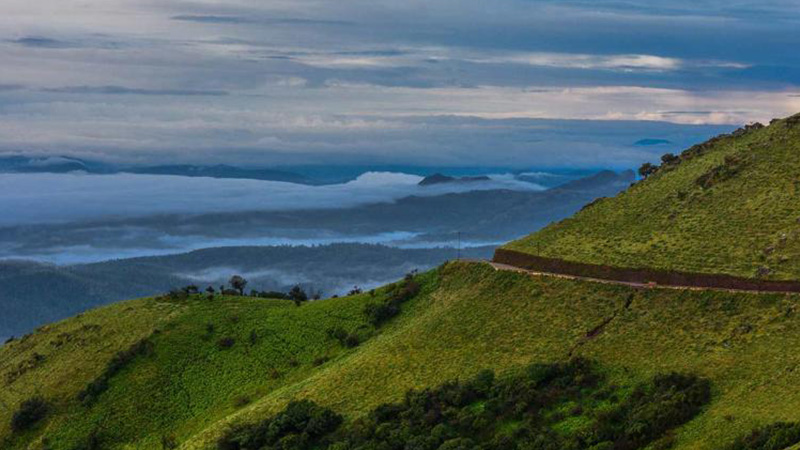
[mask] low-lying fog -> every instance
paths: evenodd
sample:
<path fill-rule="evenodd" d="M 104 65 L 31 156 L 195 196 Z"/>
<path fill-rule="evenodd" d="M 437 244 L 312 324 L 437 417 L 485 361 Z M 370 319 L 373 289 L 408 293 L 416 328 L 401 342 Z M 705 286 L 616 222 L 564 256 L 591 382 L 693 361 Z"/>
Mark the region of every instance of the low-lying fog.
<path fill-rule="evenodd" d="M 129 174 L 95 175 L 80 173 L 3 174 L 0 178 L 0 211 L 6 211 L 0 217 L 0 226 L 49 223 L 112 218 L 138 217 L 165 214 L 197 214 L 251 211 L 282 211 L 312 209 L 346 208 L 360 205 L 394 201 L 407 196 L 430 196 L 478 190 L 505 189 L 531 191 L 544 190 L 539 184 L 516 180 L 512 175 L 496 175 L 489 181 L 465 183 L 446 183 L 428 186 L 418 186 L 423 177 L 403 173 L 369 172 L 348 183 L 319 186 L 312 186 L 282 182 L 238 179 L 194 178 L 178 176 Z"/>

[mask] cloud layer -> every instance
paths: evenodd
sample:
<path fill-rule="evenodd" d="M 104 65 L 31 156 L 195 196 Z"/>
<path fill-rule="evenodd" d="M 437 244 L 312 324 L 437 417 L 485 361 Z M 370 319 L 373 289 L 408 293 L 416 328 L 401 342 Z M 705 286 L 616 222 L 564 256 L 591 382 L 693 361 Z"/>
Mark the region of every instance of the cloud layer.
<path fill-rule="evenodd" d="M 491 181 L 465 184 L 444 184 L 421 187 L 417 185 L 423 177 L 399 173 L 384 173 L 368 172 L 352 181 L 342 184 L 315 186 L 269 181 L 233 179 L 191 178 L 175 176 L 126 174 L 92 175 L 78 173 L 62 174 L 7 174 L 0 177 L 0 210 L 15 213 L 0 216 L 0 226 L 139 217 L 166 214 L 199 214 L 252 211 L 283 211 L 313 209 L 345 208 L 368 204 L 390 202 L 412 195 L 429 196 L 472 190 L 507 189 L 532 191 L 544 189 L 536 184 L 516 180 L 510 176 L 503 175 L 493 176 Z"/>
<path fill-rule="evenodd" d="M 655 121 L 687 125 L 740 125 L 800 111 L 800 33 L 800 3 L 788 0 L 754 2 L 713 0 L 661 2 L 644 1 L 450 0 L 253 1 L 55 0 L 5 0 L 0 13 L 0 152 L 31 151 L 90 154 L 137 163 L 157 158 L 195 162 L 236 157 L 241 161 L 271 163 L 289 160 L 323 161 L 331 160 L 422 162 L 424 156 L 443 164 L 484 163 L 490 158 L 473 152 L 474 132 L 463 140 L 460 133 L 480 118 L 502 128 L 506 119 L 612 120 Z M 519 165 L 555 161 L 566 151 L 577 165 L 589 165 L 586 147 L 570 147 L 560 140 L 549 149 L 532 146 Z M 517 141 L 493 133 L 488 125 L 476 139 L 505 160 L 520 158 Z M 649 155 L 626 156 L 627 149 L 619 143 L 604 150 L 608 159 L 634 163 Z M 585 134 L 588 142 L 602 139 L 603 133 Z M 719 130 L 709 126 L 704 137 Z"/>

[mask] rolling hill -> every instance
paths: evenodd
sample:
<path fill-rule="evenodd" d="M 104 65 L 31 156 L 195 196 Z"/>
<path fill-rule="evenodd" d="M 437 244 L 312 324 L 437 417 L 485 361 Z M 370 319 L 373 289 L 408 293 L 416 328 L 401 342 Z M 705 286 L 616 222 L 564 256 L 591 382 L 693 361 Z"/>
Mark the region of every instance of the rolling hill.
<path fill-rule="evenodd" d="M 203 449 L 290 448 L 559 449 L 795 449 L 800 442 L 800 353 L 800 294 L 640 288 L 496 270 L 485 262 L 453 262 L 369 292 L 296 306 L 289 301 L 234 297 L 147 298 L 114 304 L 50 325 L 0 347 L 0 444 L 8 449 L 159 448 Z M 750 276 L 759 264 L 769 264 L 771 278 L 798 279 L 791 230 L 796 197 L 790 183 L 796 178 L 798 136 L 793 117 L 764 128 L 753 127 L 696 147 L 614 199 L 601 200 L 571 218 L 508 247 L 578 261 Z M 510 409 L 461 387 L 482 384 L 496 397 L 513 398 Z M 788 234 L 762 261 L 750 247 L 764 245 L 779 232 Z M 341 443 L 360 433 L 386 446 L 349 446 Z M 402 440 L 396 432 L 432 427 L 422 439 Z M 593 367 L 570 378 L 558 375 L 575 367 Z M 276 445 L 252 445 L 240 443 L 278 439 Z M 500 381 L 493 384 L 484 369 L 492 369 Z M 313 412 L 312 420 L 301 420 L 303 407 Z M 652 234 L 662 237 L 664 245 L 652 245 Z M 296 400 L 312 400 L 322 411 Z M 773 256 L 789 258 L 773 266 Z M 479 446 L 474 439 L 492 440 Z"/>
<path fill-rule="evenodd" d="M 400 316 L 377 329 L 364 317 L 363 306 L 376 300 L 369 294 L 316 302 L 298 308 L 288 301 L 241 298 L 146 299 L 114 304 L 41 329 L 0 349 L 3 388 L 0 436 L 6 439 L 4 448 L 76 449 L 93 438 L 103 442 L 102 448 L 159 448 L 165 435 L 186 449 L 210 449 L 231 424 L 255 421 L 275 413 L 293 399 L 309 398 L 354 420 L 386 401 L 401 401 L 407 389 L 431 387 L 447 381 L 469 377 L 488 367 L 503 375 L 533 362 L 550 363 L 580 356 L 596 361 L 614 385 L 628 388 L 657 374 L 676 370 L 708 378 L 712 387 L 712 403 L 696 418 L 675 433 L 675 448 L 717 449 L 758 426 L 784 420 L 799 420 L 800 355 L 791 350 L 800 344 L 799 296 L 682 291 L 644 290 L 499 272 L 482 263 L 452 263 L 418 277 L 422 292 L 403 306 Z M 107 371 L 109 360 L 145 339 L 153 346 L 108 379 L 108 389 L 87 405 L 78 394 Z M 12 433 L 9 424 L 14 410 L 22 401 L 37 395 L 47 399 L 51 411 L 40 425 L 22 433 Z M 337 326 L 358 335 L 362 343 L 352 349 L 341 344 L 326 331 Z"/>

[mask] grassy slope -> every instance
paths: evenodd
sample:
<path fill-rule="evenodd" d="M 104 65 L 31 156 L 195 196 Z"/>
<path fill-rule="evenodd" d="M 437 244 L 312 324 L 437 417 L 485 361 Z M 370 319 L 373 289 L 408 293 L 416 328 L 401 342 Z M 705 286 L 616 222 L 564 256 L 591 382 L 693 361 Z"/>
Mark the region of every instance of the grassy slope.
<path fill-rule="evenodd" d="M 649 267 L 706 273 L 722 273 L 753 278 L 760 267 L 770 268 L 773 279 L 800 279 L 800 129 L 800 125 L 789 126 L 786 120 L 742 136 L 721 139 L 701 156 L 681 162 L 675 169 L 663 170 L 614 198 L 601 201 L 570 218 L 506 246 L 511 249 L 576 261 L 625 267 Z M 709 188 L 701 188 L 695 181 L 714 167 L 725 164 L 725 157 L 733 155 L 746 161 L 738 174 Z"/>
<path fill-rule="evenodd" d="M 114 430 L 107 438 L 122 444 L 135 442 L 139 448 L 158 448 L 162 436 L 174 434 L 180 440 L 203 429 L 207 424 L 236 410 L 235 402 L 242 397 L 257 398 L 283 385 L 296 382 L 316 370 L 314 360 L 321 357 L 334 357 L 346 351 L 326 334 L 330 327 L 340 327 L 367 336 L 372 330 L 361 313 L 367 294 L 355 298 L 314 303 L 298 308 L 288 301 L 241 298 L 218 298 L 212 301 L 198 299 L 179 301 L 147 299 L 111 305 L 47 327 L 28 337 L 0 348 L 0 383 L 5 383 L 0 400 L 6 407 L 38 393 L 53 401 L 57 416 L 43 429 L 22 437 L 16 445 L 37 440 L 45 434 L 56 448 L 69 448 L 97 429 Z M 78 391 L 101 373 L 113 354 L 148 336 L 155 345 L 153 357 L 141 357 L 112 379 L 110 389 L 101 395 L 99 402 L 89 408 L 81 406 L 75 398 Z M 31 359 L 34 352 L 44 356 L 43 362 L 9 385 L 6 378 L 8 373 Z M 10 409 L 0 407 L 0 439 L 9 434 Z M 229 349 L 221 350 L 217 342 L 224 337 L 232 337 L 236 343 Z M 53 343 L 68 334 L 70 343 L 57 348 Z M 214 324 L 214 332 L 208 333 L 208 323 Z M 255 345 L 249 338 L 255 331 Z"/>
<path fill-rule="evenodd" d="M 37 391 L 58 400 L 60 414 L 24 438 L 29 443 L 46 434 L 56 450 L 99 423 L 116 430 L 121 448 L 155 448 L 161 435 L 174 433 L 187 449 L 205 449 L 231 421 L 256 419 L 277 410 L 292 398 L 312 398 L 353 418 L 382 402 L 399 400 L 407 388 L 432 386 L 447 380 L 470 376 L 482 368 L 509 370 L 534 361 L 549 362 L 566 358 L 570 352 L 599 360 L 616 382 L 625 386 L 667 370 L 695 372 L 713 380 L 714 400 L 709 409 L 679 432 L 678 448 L 714 449 L 756 425 L 781 420 L 800 420 L 800 355 L 793 351 L 800 343 L 800 321 L 797 296 L 659 290 L 638 291 L 623 287 L 564 280 L 531 278 L 524 275 L 495 271 L 486 265 L 458 263 L 425 275 L 423 294 L 405 305 L 403 313 L 356 349 L 346 351 L 324 334 L 332 323 L 352 329 L 363 324 L 361 310 L 369 295 L 316 303 L 298 308 L 277 301 L 229 300 L 212 304 L 139 301 L 111 306 L 53 326 L 19 343 L 0 349 L 0 360 L 6 362 L 31 356 L 30 345 L 45 351 L 49 340 L 64 329 L 78 329 L 82 323 L 102 323 L 101 336 L 89 339 L 82 347 L 64 347 L 13 385 L 13 393 L 4 392 L 2 401 L 13 404 Z M 154 337 L 155 356 L 138 360 L 112 380 L 112 387 L 88 413 L 71 399 L 80 387 L 99 372 L 112 351 L 150 333 L 154 327 L 164 330 Z M 236 335 L 237 342 L 231 350 L 217 350 L 214 340 L 201 340 L 207 321 L 217 323 L 217 335 Z M 245 342 L 252 326 L 276 332 L 251 348 Z M 616 312 L 620 314 L 594 339 L 584 340 L 585 334 Z M 287 348 L 295 348 L 302 363 L 298 368 L 286 367 Z M 244 407 L 234 407 L 234 398 L 246 394 L 256 401 Z M 317 368 L 309 362 L 322 353 L 334 358 Z M 0 436 L 7 435 L 8 411 L 2 410 Z M 276 366 L 284 375 L 276 381 L 266 376 Z M 67 361 L 81 367 L 68 374 Z M 230 315 L 240 315 L 239 323 L 231 322 Z"/>

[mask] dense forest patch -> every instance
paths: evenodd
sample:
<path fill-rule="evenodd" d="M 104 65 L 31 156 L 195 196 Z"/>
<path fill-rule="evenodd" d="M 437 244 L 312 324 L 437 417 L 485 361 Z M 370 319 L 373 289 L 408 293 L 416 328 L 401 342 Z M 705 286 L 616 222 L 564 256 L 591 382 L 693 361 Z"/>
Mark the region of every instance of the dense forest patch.
<path fill-rule="evenodd" d="M 367 417 L 342 426 L 342 415 L 307 400 L 291 402 L 284 411 L 269 419 L 253 424 L 236 426 L 218 441 L 218 450 L 295 449 L 351 449 L 488 450 L 527 449 L 555 450 L 602 449 L 632 450 L 642 448 L 656 441 L 664 448 L 670 444 L 669 431 L 692 419 L 710 399 L 710 382 L 694 376 L 673 373 L 655 376 L 651 381 L 628 388 L 609 383 L 593 362 L 583 359 L 574 359 L 566 363 L 534 364 L 519 373 L 497 378 L 492 370 L 484 370 L 466 382 L 453 381 L 431 389 L 409 391 L 402 403 L 384 404 L 374 409 Z"/>

